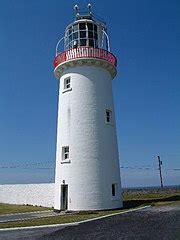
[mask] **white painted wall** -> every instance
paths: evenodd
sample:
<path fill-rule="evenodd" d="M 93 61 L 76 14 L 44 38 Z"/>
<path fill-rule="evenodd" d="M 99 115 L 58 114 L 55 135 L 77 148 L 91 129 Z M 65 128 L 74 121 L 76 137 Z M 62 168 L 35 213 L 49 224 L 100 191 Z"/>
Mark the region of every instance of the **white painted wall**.
<path fill-rule="evenodd" d="M 68 210 L 85 210 L 110 209 L 122 207 L 122 201 L 120 177 L 118 152 L 114 111 L 112 91 L 112 78 L 109 71 L 102 67 L 82 65 L 82 66 L 70 67 L 63 72 L 63 75 L 60 79 L 59 102 L 58 124 L 57 141 L 56 164 L 55 191 L 55 209 L 61 209 L 61 185 L 64 179 L 68 185 Z M 62 146 L 69 146 L 70 150 L 70 163 L 62 163 Z M 71 76 L 71 82 L 72 90 L 67 92 L 63 93 L 64 78 Z M 107 124 L 105 120 L 105 113 L 106 109 L 112 110 L 113 116 L 113 124 Z M 117 182 L 117 196 L 112 198 L 111 185 Z"/>
<path fill-rule="evenodd" d="M 15 184 L 9 185 L 3 184 L 5 185 L 0 185 L 0 202 L 2 203 L 17 204 L 27 204 L 40 206 L 49 207 L 54 207 L 54 183 L 44 184 Z"/>

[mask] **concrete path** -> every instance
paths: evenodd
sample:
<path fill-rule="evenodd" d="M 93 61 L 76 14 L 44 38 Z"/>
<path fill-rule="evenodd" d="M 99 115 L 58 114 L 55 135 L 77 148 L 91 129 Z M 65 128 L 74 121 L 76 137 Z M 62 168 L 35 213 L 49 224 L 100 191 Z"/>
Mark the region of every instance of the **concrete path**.
<path fill-rule="evenodd" d="M 63 212 L 61 213 L 56 213 L 52 211 L 54 210 L 51 210 L 47 211 L 42 211 L 36 212 L 32 212 L 12 214 L 0 215 L 0 223 L 6 222 L 17 221 L 25 220 L 30 219 L 39 218 L 55 216 L 61 215 L 65 214 Z"/>

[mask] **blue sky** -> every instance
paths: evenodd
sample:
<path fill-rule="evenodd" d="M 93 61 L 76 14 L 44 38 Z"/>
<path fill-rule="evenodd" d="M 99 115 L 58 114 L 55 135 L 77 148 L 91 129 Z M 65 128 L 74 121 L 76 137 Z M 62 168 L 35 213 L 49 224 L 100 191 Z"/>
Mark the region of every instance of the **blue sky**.
<path fill-rule="evenodd" d="M 111 46 L 111 51 L 118 57 L 118 74 L 113 82 L 113 89 L 115 104 L 121 167 L 135 167 L 135 169 L 121 168 L 122 184 L 127 187 L 159 185 L 159 177 L 157 169 L 157 155 L 161 156 L 163 163 L 163 169 L 164 183 L 167 185 L 180 184 L 180 171 L 172 169 L 180 169 L 180 43 L 180 2 L 176 0 L 153 0 L 101 1 L 93 0 L 92 2 L 94 12 L 104 18 L 107 23 Z M 53 75 L 53 61 L 56 43 L 63 34 L 66 25 L 74 20 L 73 6 L 77 3 L 85 10 L 88 1 L 33 0 L 29 1 L 19 0 L 2 0 L 0 11 L 0 79 L 1 83 L 0 94 L 0 183 L 17 183 L 54 182 L 55 145 L 56 141 L 57 105 L 58 82 Z"/>

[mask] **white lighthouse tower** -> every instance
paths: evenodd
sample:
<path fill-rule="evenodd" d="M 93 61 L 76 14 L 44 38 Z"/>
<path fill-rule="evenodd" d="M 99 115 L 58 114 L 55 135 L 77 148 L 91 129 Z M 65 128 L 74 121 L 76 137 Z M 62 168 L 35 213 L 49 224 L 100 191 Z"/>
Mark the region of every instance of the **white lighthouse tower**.
<path fill-rule="evenodd" d="M 122 207 L 122 201 L 119 162 L 114 110 L 112 91 L 112 80 L 116 74 L 116 58 L 110 51 L 109 40 L 105 23 L 94 17 L 91 11 L 91 5 L 88 3 L 88 10 L 86 14 L 81 14 L 77 5 L 75 7 L 76 13 L 76 17 L 75 21 L 67 26 L 64 37 L 58 43 L 56 49 L 56 56 L 54 62 L 54 71 L 56 78 L 60 80 L 57 137 L 56 165 L 55 180 L 55 201 L 54 210 L 94 210 L 113 209 Z M 63 41 L 64 47 L 63 52 L 59 52 L 59 46 Z"/>

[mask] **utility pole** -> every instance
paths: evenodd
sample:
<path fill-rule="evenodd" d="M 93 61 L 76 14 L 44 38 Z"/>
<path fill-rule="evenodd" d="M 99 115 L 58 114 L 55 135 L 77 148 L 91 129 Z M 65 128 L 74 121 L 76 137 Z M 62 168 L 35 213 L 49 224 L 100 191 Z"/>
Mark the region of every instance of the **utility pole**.
<path fill-rule="evenodd" d="M 162 162 L 160 158 L 160 156 L 158 156 L 159 172 L 160 176 L 161 188 L 163 188 L 163 183 L 162 176 L 162 172 L 161 168 Z"/>

